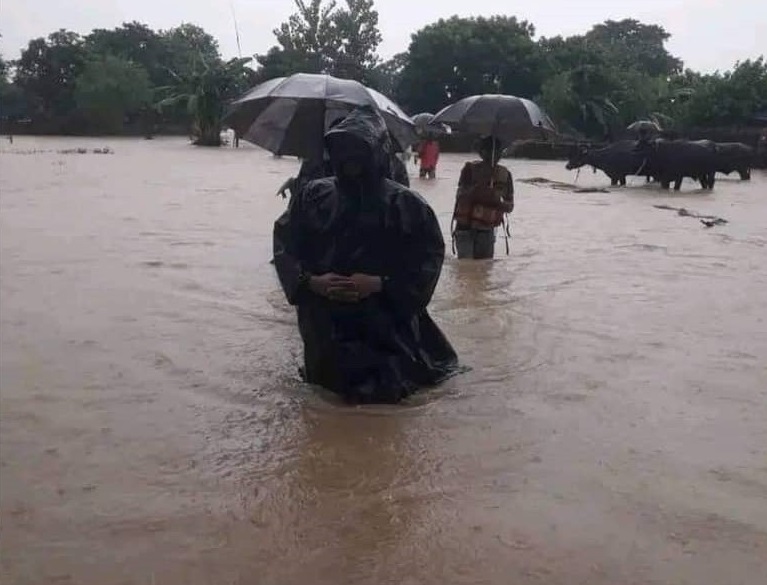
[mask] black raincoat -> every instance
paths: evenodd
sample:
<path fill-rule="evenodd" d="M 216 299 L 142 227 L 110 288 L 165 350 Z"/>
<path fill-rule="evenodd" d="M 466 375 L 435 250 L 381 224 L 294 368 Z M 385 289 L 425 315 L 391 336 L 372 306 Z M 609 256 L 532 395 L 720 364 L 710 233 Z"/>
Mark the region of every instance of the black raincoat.
<path fill-rule="evenodd" d="M 390 169 L 388 174 L 388 178 L 406 187 L 410 187 L 410 183 L 406 165 L 396 154 L 392 154 L 390 158 Z"/>
<path fill-rule="evenodd" d="M 335 177 L 310 182 L 291 202 L 288 211 L 275 223 L 274 236 L 275 267 L 288 301 L 297 307 L 299 327 L 304 344 L 305 380 L 333 390 L 352 402 L 397 402 L 421 386 L 435 385 L 457 370 L 457 359 L 453 348 L 429 315 L 426 308 L 439 278 L 444 257 L 444 243 L 438 222 L 430 206 L 416 193 L 388 179 L 390 148 L 385 126 L 379 114 L 364 108 L 354 112 L 326 135 L 338 139 L 350 134 L 369 145 L 367 173 L 362 197 L 346 194 Z M 382 292 L 356 304 L 334 302 L 310 292 L 301 274 L 321 275 L 330 272 L 345 275 L 360 273 L 382 276 L 384 281 Z"/>
<path fill-rule="evenodd" d="M 333 172 L 332 166 L 326 157 L 322 161 L 306 160 L 302 163 L 299 172 L 291 186 L 291 193 L 299 193 L 310 181 L 332 176 Z M 395 153 L 391 153 L 387 174 L 388 178 L 406 187 L 410 187 L 409 177 L 405 163 L 398 158 Z"/>

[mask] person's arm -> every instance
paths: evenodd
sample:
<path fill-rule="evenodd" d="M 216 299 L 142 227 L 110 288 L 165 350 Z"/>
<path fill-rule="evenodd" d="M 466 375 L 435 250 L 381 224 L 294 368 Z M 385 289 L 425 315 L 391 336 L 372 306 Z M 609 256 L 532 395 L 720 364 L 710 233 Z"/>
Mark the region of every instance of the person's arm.
<path fill-rule="evenodd" d="M 457 188 L 456 199 L 463 199 L 469 197 L 474 186 L 472 180 L 471 165 L 467 162 L 462 169 Z"/>
<path fill-rule="evenodd" d="M 417 314 L 426 308 L 431 299 L 440 275 L 444 258 L 445 246 L 438 220 L 430 206 L 423 204 L 412 210 L 420 215 L 402 244 L 407 253 L 399 257 L 392 264 L 394 268 L 391 273 L 383 277 L 381 294 L 389 306 L 396 312 L 406 317 Z"/>
<path fill-rule="evenodd" d="M 302 231 L 300 227 L 301 219 L 301 202 L 304 191 L 291 198 L 288 209 L 275 221 L 273 233 L 273 246 L 274 264 L 283 290 L 289 303 L 294 305 L 298 303 L 300 297 L 308 291 L 308 275 L 304 273 L 300 260 L 301 237 Z"/>
<path fill-rule="evenodd" d="M 275 223 L 273 235 L 273 246 L 274 264 L 283 290 L 289 303 L 296 306 L 309 295 L 316 295 L 340 302 L 358 302 L 361 297 L 353 282 L 348 278 L 334 273 L 312 274 L 303 266 L 301 261 L 304 236 L 307 228 L 303 223 L 302 203 L 310 187 L 310 185 L 292 197 L 288 208 Z"/>
<path fill-rule="evenodd" d="M 290 177 L 285 181 L 277 191 L 277 195 L 281 195 L 283 199 L 287 199 L 286 192 L 290 192 L 292 197 L 294 193 L 296 182 L 296 177 Z"/>

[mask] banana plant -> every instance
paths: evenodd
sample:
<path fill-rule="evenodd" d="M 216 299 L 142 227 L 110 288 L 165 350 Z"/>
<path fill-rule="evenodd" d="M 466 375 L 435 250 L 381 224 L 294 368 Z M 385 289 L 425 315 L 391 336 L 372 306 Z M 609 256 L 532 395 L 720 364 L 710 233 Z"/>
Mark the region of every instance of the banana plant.
<path fill-rule="evenodd" d="M 190 74 L 182 76 L 170 71 L 177 83 L 158 90 L 159 95 L 166 96 L 156 103 L 157 110 L 161 112 L 166 109 L 185 104 L 192 121 L 193 144 L 200 146 L 221 146 L 222 117 L 227 103 L 245 90 L 252 79 L 253 71 L 245 66 L 252 60 L 248 58 L 235 58 L 225 62 L 206 63 L 201 55 Z"/>

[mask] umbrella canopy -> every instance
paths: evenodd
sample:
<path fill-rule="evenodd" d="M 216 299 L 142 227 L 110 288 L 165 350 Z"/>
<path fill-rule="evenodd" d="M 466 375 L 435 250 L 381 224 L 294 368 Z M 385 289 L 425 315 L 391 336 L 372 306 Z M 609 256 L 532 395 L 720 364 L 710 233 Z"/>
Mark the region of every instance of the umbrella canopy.
<path fill-rule="evenodd" d="M 395 140 L 395 146 L 403 150 L 416 139 L 414 126 L 410 118 L 392 101 L 380 93 L 352 80 L 339 79 L 328 75 L 310 74 L 297 74 L 290 76 L 269 80 L 253 88 L 233 102 L 224 119 L 224 123 L 235 130 L 239 136 L 276 154 L 297 156 L 307 158 L 319 156 L 322 152 L 324 135 L 330 123 L 360 106 L 370 105 L 378 110 Z"/>
<path fill-rule="evenodd" d="M 444 123 L 456 131 L 478 135 L 494 136 L 507 143 L 516 140 L 537 138 L 542 139 L 556 133 L 555 126 L 546 114 L 532 101 L 514 96 L 506 95 L 487 94 L 467 97 L 441 110 L 432 120 L 432 124 Z"/>
<path fill-rule="evenodd" d="M 661 132 L 660 126 L 656 123 L 652 121 L 648 120 L 639 120 L 629 125 L 627 128 L 628 131 L 639 133 L 644 132 L 656 134 Z"/>
<path fill-rule="evenodd" d="M 412 120 L 417 129 L 422 129 L 429 125 L 432 121 L 434 117 L 434 114 L 426 112 L 420 113 L 412 116 Z"/>
<path fill-rule="evenodd" d="M 441 123 L 434 123 L 434 114 L 425 112 L 414 115 L 412 119 L 415 125 L 416 133 L 420 136 L 427 136 L 436 137 L 451 133 L 450 127 Z"/>

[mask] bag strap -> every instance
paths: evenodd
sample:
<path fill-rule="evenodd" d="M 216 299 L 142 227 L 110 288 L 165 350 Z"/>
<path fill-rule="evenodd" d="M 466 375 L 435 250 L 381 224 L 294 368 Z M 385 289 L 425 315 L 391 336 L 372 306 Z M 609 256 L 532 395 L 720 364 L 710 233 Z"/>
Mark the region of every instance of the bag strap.
<path fill-rule="evenodd" d="M 511 235 L 510 230 L 510 220 L 508 214 L 504 214 L 503 224 L 505 240 L 506 250 L 507 257 L 510 255 L 510 247 L 509 240 Z"/>
<path fill-rule="evenodd" d="M 457 256 L 456 241 L 456 237 L 457 223 L 456 214 L 458 206 L 458 202 L 456 198 L 456 203 L 454 207 L 453 217 L 452 215 L 450 230 L 451 238 L 451 243 L 452 251 L 453 255 Z"/>

